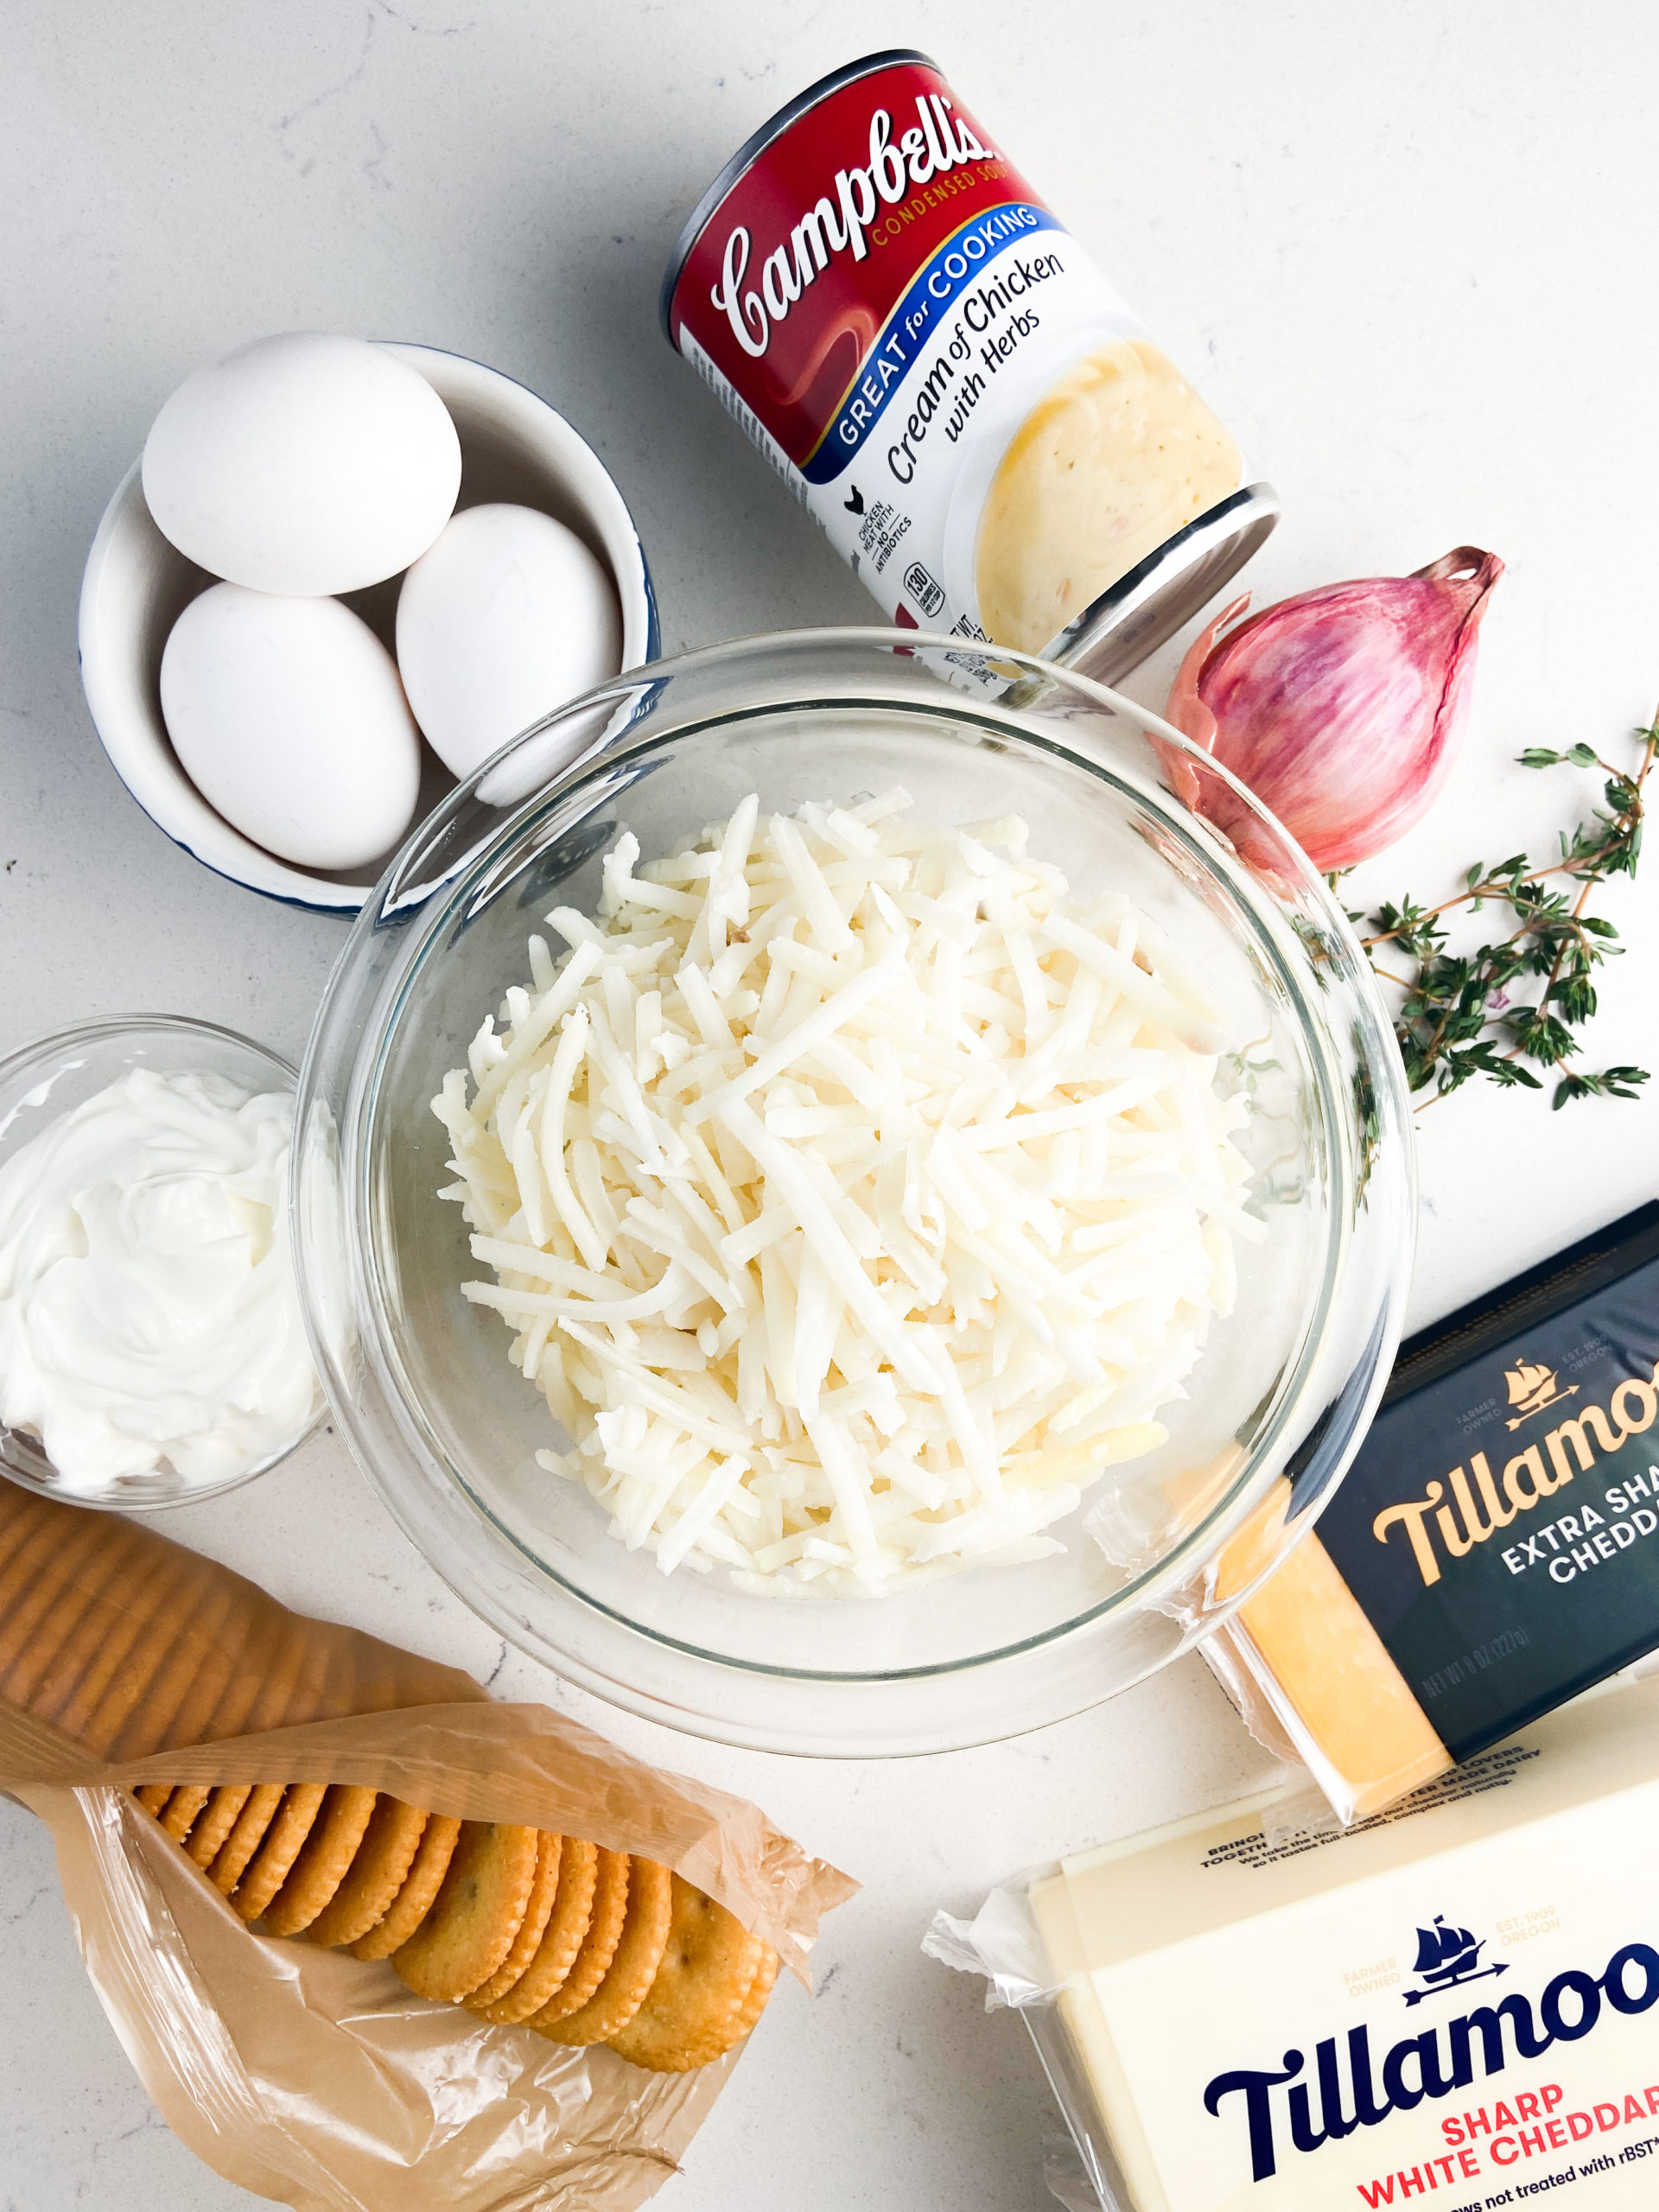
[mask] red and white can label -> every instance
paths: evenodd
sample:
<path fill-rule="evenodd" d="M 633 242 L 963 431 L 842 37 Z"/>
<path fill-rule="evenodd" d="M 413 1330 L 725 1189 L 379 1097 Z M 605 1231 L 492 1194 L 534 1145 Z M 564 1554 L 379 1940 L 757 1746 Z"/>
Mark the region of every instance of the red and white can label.
<path fill-rule="evenodd" d="M 1243 480 L 1238 448 L 1155 349 L 1118 295 L 926 60 L 903 56 L 849 77 L 779 129 L 714 207 L 689 245 L 668 302 L 669 333 L 896 621 L 1039 651 L 1087 601 Z"/>

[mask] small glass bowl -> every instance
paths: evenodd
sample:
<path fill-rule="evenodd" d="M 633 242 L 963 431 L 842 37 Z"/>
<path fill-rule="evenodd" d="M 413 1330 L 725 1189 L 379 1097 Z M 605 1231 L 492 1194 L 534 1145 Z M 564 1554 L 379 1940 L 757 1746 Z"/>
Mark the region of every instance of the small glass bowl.
<path fill-rule="evenodd" d="M 1329 888 L 1283 830 L 1224 771 L 1134 702 L 1041 661 L 919 633 L 852 628 L 741 641 L 639 670 L 529 732 L 442 804 L 415 835 L 359 918 L 333 975 L 303 1065 L 296 1143 L 296 1254 L 317 1359 L 342 1430 L 397 1519 L 441 1575 L 505 1636 L 581 1685 L 659 1722 L 764 1750 L 861 1757 L 940 1751 L 1021 1732 L 1096 1703 L 1173 1657 L 1277 1564 L 1346 1470 L 1389 1373 L 1409 1277 L 1415 1198 L 1404 1072 L 1370 968 Z M 720 1572 L 661 1575 L 648 1552 L 627 1550 L 583 1487 L 537 1466 L 536 1447 L 557 1442 L 544 1400 L 509 1363 L 507 1328 L 460 1287 L 477 1274 L 460 1206 L 441 1200 L 449 1142 L 429 1103 L 511 982 L 528 981 L 526 939 L 555 906 L 594 911 L 602 854 L 631 830 L 646 857 L 670 852 L 757 790 L 764 811 L 884 791 L 902 784 L 924 823 L 1022 815 L 1034 854 L 1065 868 L 1077 899 L 1123 890 L 1231 1012 L 1243 1048 L 1224 1078 L 1254 1094 L 1245 1147 L 1265 1239 L 1240 1248 L 1237 1308 L 1212 1331 L 1158 1452 L 1103 1476 L 1059 1535 L 1065 1556 L 963 1573 L 875 1601 L 747 1595 Z M 577 719 L 620 736 L 526 798 L 514 766 Z"/>
<path fill-rule="evenodd" d="M 0 1061 L 0 1166 L 65 1114 L 104 1090 L 136 1066 L 168 1073 L 205 1072 L 220 1075 L 256 1094 L 294 1091 L 296 1072 L 276 1054 L 230 1030 L 184 1017 L 136 1014 L 88 1023 L 41 1039 Z M 327 1411 L 321 1393 L 307 1428 L 264 1459 L 214 1483 L 185 1483 L 166 1465 L 143 1475 L 118 1478 L 100 1491 L 65 1485 L 34 1435 L 0 1425 L 0 1476 L 38 1494 L 69 1503 L 126 1512 L 143 1512 L 224 1494 L 255 1478 L 287 1457 L 323 1420 Z"/>

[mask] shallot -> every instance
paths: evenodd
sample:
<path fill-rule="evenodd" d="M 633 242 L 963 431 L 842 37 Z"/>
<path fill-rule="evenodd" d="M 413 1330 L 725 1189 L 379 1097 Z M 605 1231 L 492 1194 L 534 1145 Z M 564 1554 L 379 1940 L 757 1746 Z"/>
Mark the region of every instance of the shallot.
<path fill-rule="evenodd" d="M 1237 777 L 1293 835 L 1321 872 L 1344 868 L 1392 843 L 1423 814 L 1448 770 L 1467 718 L 1479 623 L 1503 564 L 1496 555 L 1464 545 L 1412 575 L 1336 583 L 1283 601 L 1240 623 L 1249 597 L 1236 600 L 1195 639 L 1170 690 L 1166 719 Z M 1167 753 L 1165 764 L 1178 795 L 1248 849 L 1262 842 L 1236 797 L 1189 759 Z"/>

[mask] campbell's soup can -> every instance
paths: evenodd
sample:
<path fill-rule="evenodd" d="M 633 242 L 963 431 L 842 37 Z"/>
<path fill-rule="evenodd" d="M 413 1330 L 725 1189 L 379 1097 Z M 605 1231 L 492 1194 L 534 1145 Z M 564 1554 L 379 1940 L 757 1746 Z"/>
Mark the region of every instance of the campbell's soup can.
<path fill-rule="evenodd" d="M 695 211 L 671 263 L 662 296 L 666 334 L 728 407 L 896 623 L 1038 652 L 1109 682 L 1135 665 L 1203 605 L 1264 541 L 1280 512 L 1270 486 L 1250 480 L 1238 445 L 925 55 L 896 50 L 853 63 L 798 97 L 742 148 Z"/>

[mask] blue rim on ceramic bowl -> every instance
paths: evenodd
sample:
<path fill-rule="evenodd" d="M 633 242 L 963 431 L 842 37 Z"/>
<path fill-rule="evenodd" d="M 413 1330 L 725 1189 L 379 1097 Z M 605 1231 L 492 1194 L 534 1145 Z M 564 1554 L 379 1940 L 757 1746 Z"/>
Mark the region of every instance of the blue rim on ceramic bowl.
<path fill-rule="evenodd" d="M 283 862 L 240 835 L 212 808 L 184 775 L 168 742 L 159 706 L 158 671 L 165 640 L 181 608 L 215 581 L 168 543 L 148 513 L 136 461 L 105 508 L 88 556 L 79 599 L 79 643 L 83 688 L 96 730 L 115 771 L 140 808 L 174 842 L 217 874 L 277 901 L 313 912 L 348 917 L 359 911 L 385 867 L 385 860 L 332 877 Z M 524 385 L 483 364 L 440 349 L 382 340 L 424 377 L 455 416 L 463 448 L 462 507 L 496 499 L 534 499 L 584 537 L 612 572 L 621 606 L 624 671 L 658 657 L 661 634 L 654 591 L 641 541 L 621 493 L 592 448 L 558 412 Z M 396 591 L 383 584 L 350 599 L 367 620 L 388 624 Z M 431 760 L 419 804 L 423 815 L 453 786 L 453 779 Z"/>
<path fill-rule="evenodd" d="M 151 1064 L 172 1072 L 204 1071 L 223 1074 L 248 1086 L 294 1092 L 298 1073 L 289 1062 L 255 1041 L 221 1026 L 184 1016 L 140 1013 L 86 1022 L 34 1041 L 0 1059 L 0 1160 L 135 1065 Z M 71 1489 L 56 1478 L 36 1439 L 0 1425 L 0 1476 L 45 1498 L 102 1510 L 149 1512 L 223 1496 L 275 1468 L 328 1419 L 328 1404 L 319 1389 L 315 1410 L 302 1431 L 267 1458 L 219 1482 L 186 1484 L 167 1472 L 125 1478 L 95 1495 Z"/>

